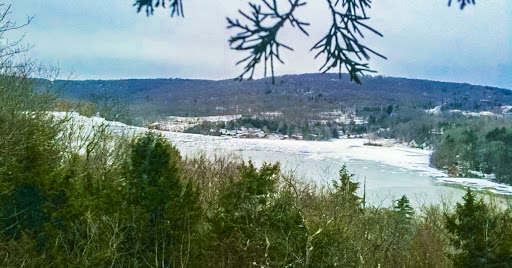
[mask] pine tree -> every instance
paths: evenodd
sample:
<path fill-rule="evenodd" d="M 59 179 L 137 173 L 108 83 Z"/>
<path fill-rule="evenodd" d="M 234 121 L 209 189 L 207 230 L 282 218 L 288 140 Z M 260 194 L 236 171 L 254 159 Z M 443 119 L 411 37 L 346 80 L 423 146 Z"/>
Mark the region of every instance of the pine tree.
<path fill-rule="evenodd" d="M 401 198 L 395 201 L 394 211 L 396 211 L 399 215 L 405 219 L 411 219 L 414 215 L 414 210 L 410 204 L 410 202 L 406 195 L 403 195 Z"/>
<path fill-rule="evenodd" d="M 451 239 L 453 246 L 459 251 L 454 257 L 454 265 L 457 267 L 485 267 L 489 265 L 490 251 L 489 234 L 495 223 L 490 216 L 487 208 L 482 199 L 477 200 L 475 194 L 468 188 L 466 194 L 463 198 L 464 204 L 457 203 L 455 213 L 451 215 L 446 215 L 446 227 L 451 235 Z"/>
<path fill-rule="evenodd" d="M 359 187 L 359 183 L 353 181 L 354 174 L 350 174 L 347 169 L 346 165 L 343 165 L 339 172 L 339 181 L 335 180 L 332 182 L 334 190 L 332 194 L 338 200 L 339 204 L 344 210 L 351 211 L 359 210 L 361 207 L 361 198 L 355 193 Z"/>
<path fill-rule="evenodd" d="M 184 181 L 180 170 L 181 158 L 178 150 L 174 147 L 163 137 L 154 133 L 149 132 L 145 135 L 135 140 L 131 149 L 131 158 L 129 170 L 127 176 L 129 181 L 128 186 L 127 198 L 133 211 L 136 211 L 140 221 L 137 226 L 137 236 L 142 236 L 142 243 L 146 246 L 144 255 L 150 254 L 144 258 L 150 259 L 161 258 L 157 264 L 163 266 L 167 263 L 177 263 L 177 258 L 185 258 L 190 252 L 183 252 L 184 244 L 189 244 L 200 217 L 201 211 L 199 200 L 199 193 L 195 186 L 189 182 Z"/>
<path fill-rule="evenodd" d="M 227 180 L 221 192 L 218 203 L 220 208 L 210 217 L 211 228 L 214 238 L 211 245 L 212 259 L 219 259 L 230 267 L 268 266 L 273 267 L 296 267 L 302 263 L 305 255 L 307 232 L 304 221 L 295 203 L 295 198 L 288 190 L 279 190 L 278 186 L 279 180 L 279 165 L 264 164 L 259 170 L 254 167 L 253 162 L 240 165 L 240 177 Z"/>

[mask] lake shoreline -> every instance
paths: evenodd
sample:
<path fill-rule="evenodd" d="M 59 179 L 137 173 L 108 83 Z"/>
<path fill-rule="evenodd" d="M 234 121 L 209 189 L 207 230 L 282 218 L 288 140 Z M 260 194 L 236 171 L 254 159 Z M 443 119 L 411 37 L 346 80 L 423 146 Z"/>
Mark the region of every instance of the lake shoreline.
<path fill-rule="evenodd" d="M 429 176 L 433 182 L 442 184 L 452 188 L 455 184 L 495 193 L 501 195 L 512 195 L 512 186 L 493 182 L 487 179 L 473 178 L 457 178 L 449 179 L 450 177 L 445 171 L 439 170 L 431 166 L 429 161 L 432 151 L 408 146 L 393 139 L 379 139 L 378 142 L 385 142 L 386 146 L 368 146 L 363 144 L 369 141 L 365 138 L 353 138 L 343 137 L 326 141 L 292 140 L 294 139 L 279 140 L 252 138 L 245 138 L 223 137 L 155 130 L 150 130 L 146 128 L 131 126 L 118 122 L 105 120 L 101 118 L 89 118 L 78 115 L 72 115 L 82 123 L 93 125 L 106 124 L 116 133 L 142 133 L 148 131 L 155 131 L 165 136 L 186 155 L 193 155 L 199 151 L 210 152 L 214 151 L 251 152 L 257 151 L 262 155 L 266 153 L 274 154 L 278 152 L 283 152 L 287 155 L 293 155 L 307 159 L 322 161 L 329 161 L 337 164 L 356 161 L 369 161 L 378 165 L 384 165 L 391 166 L 403 171 L 409 171 L 422 176 Z M 282 158 L 276 160 L 282 162 Z M 357 170 L 352 172 L 358 174 Z"/>

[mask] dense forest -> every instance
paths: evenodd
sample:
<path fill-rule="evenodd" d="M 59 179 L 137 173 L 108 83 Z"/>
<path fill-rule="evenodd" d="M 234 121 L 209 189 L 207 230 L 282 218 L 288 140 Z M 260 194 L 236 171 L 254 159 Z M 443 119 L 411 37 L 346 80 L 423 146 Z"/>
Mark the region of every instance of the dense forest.
<path fill-rule="evenodd" d="M 365 197 L 355 194 L 359 186 L 345 167 L 324 187 L 307 183 L 281 171 L 279 163 L 267 163 L 260 167 L 230 155 L 184 157 L 163 137 L 151 132 L 134 136 L 113 134 L 103 125 L 87 128 L 71 124 L 72 119 L 47 112 L 58 109 L 63 110 L 63 102 L 55 97 L 51 90 L 41 91 L 44 85 L 20 73 L 0 76 L 0 173 L 0 266 L 9 267 L 279 267 L 509 267 L 512 262 L 512 211 L 508 205 L 491 196 L 480 196 L 470 189 L 458 204 L 449 203 L 412 208 L 406 196 L 394 201 L 392 207 L 374 207 L 366 204 Z M 475 134 L 477 142 L 488 142 L 497 147 L 502 143 L 509 144 L 509 130 L 491 128 Z"/>
<path fill-rule="evenodd" d="M 473 174 L 493 174 L 497 181 L 512 184 L 512 142 L 512 121 L 508 119 L 476 118 L 468 120 L 464 123 L 460 123 L 454 126 L 448 127 L 440 137 L 435 145 L 435 149 L 432 158 L 433 164 L 437 167 L 445 169 L 454 175 L 471 176 L 476 176 Z"/>
<path fill-rule="evenodd" d="M 299 119 L 318 119 L 318 113 L 336 111 L 372 109 L 385 109 L 390 105 L 410 109 L 429 109 L 444 104 L 446 109 L 455 109 L 471 111 L 493 110 L 505 105 L 512 105 L 512 90 L 466 84 L 377 76 L 362 76 L 362 85 L 353 84 L 345 74 L 340 80 L 336 74 L 304 74 L 302 75 L 287 75 L 276 78 L 276 85 L 272 85 L 269 78 L 243 81 L 225 80 L 216 81 L 210 80 L 166 79 L 59 81 L 45 81 L 59 90 L 63 98 L 84 100 L 94 105 L 97 111 L 105 118 L 142 126 L 144 122 L 154 122 L 167 116 L 198 116 L 239 114 L 251 116 L 258 113 L 271 112 L 282 112 L 284 116 L 290 120 Z M 124 111 L 113 111 L 110 107 L 124 107 Z"/>

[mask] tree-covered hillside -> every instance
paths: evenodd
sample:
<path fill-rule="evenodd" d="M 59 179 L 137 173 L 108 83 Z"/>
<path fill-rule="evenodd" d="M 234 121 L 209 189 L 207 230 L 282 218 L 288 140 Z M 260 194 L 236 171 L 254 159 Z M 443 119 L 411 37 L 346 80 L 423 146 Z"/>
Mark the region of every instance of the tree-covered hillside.
<path fill-rule="evenodd" d="M 259 112 L 280 111 L 286 114 L 303 117 L 325 111 L 370 108 L 385 108 L 390 105 L 409 106 L 413 108 L 429 109 L 441 104 L 445 104 L 445 108 L 475 111 L 491 110 L 501 106 L 512 104 L 512 90 L 465 84 L 376 76 L 366 76 L 362 78 L 362 86 L 349 81 L 348 76 L 344 76 L 340 80 L 336 74 L 305 74 L 303 75 L 287 75 L 278 78 L 273 86 L 270 79 L 264 79 L 244 81 L 224 80 L 219 81 L 203 80 L 169 79 L 123 80 L 55 81 L 56 88 L 62 88 L 62 96 L 66 98 L 86 100 L 95 103 L 98 108 L 110 103 L 110 107 L 120 104 L 124 105 L 132 123 L 140 124 L 144 121 L 155 121 L 161 117 L 170 115 L 185 116 L 196 116 L 234 114 L 253 114 Z"/>

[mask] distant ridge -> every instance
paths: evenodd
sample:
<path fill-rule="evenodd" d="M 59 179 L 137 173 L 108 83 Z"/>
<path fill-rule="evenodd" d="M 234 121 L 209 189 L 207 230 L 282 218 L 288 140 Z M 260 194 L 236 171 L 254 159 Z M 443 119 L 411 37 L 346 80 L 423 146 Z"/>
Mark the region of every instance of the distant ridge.
<path fill-rule="evenodd" d="M 348 74 L 339 79 L 337 74 L 301 74 L 276 77 L 276 84 L 272 85 L 269 78 L 253 80 L 237 81 L 231 80 L 161 79 L 90 80 L 76 81 L 54 81 L 57 87 L 63 87 L 62 96 L 66 98 L 87 100 L 95 103 L 109 99 L 114 99 L 128 106 L 133 113 L 144 118 L 149 117 L 173 115 L 184 116 L 197 116 L 242 113 L 250 114 L 258 112 L 300 110 L 307 112 L 329 111 L 349 108 L 380 107 L 390 105 L 410 106 L 417 108 L 429 109 L 442 104 L 449 108 L 472 111 L 488 110 L 507 105 L 512 105 L 512 90 L 486 86 L 479 86 L 462 83 L 442 82 L 427 80 L 377 76 L 366 76 L 362 78 L 362 86 L 349 81 Z"/>

